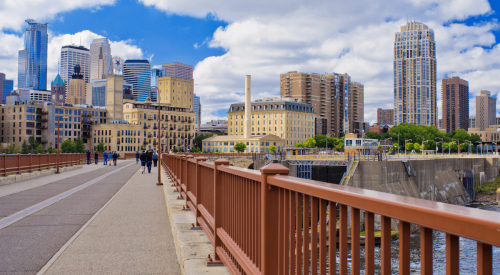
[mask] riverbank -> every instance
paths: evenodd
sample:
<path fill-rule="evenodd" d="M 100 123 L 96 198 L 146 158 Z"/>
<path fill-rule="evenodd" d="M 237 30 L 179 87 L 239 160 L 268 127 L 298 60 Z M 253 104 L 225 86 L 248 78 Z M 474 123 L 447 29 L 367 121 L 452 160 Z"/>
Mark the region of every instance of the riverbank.
<path fill-rule="evenodd" d="M 496 200 L 496 190 L 500 188 L 500 176 L 499 176 L 492 182 L 486 182 L 482 185 L 476 190 L 476 197 L 475 201 L 480 202 L 495 202 Z"/>

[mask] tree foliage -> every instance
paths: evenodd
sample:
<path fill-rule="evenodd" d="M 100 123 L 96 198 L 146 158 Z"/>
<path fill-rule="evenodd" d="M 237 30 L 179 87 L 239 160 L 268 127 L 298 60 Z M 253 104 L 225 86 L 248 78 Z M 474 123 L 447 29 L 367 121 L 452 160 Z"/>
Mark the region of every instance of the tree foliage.
<path fill-rule="evenodd" d="M 37 154 L 41 154 L 44 153 L 43 147 L 42 144 L 40 144 L 35 148 L 34 152 Z"/>
<path fill-rule="evenodd" d="M 376 139 L 380 140 L 382 137 L 381 135 L 375 132 L 366 132 L 365 134 L 366 138 L 372 139 Z"/>
<path fill-rule="evenodd" d="M 74 153 L 82 153 L 86 152 L 85 146 L 84 143 L 80 137 L 79 135 L 74 142 L 75 149 L 74 147 Z"/>
<path fill-rule="evenodd" d="M 304 145 L 301 143 L 296 143 L 295 146 L 297 148 L 304 148 Z"/>
<path fill-rule="evenodd" d="M 53 149 L 53 144 L 51 141 L 49 144 L 48 150 L 47 148 L 49 154 L 57 153 L 55 152 L 57 151 L 54 147 Z"/>
<path fill-rule="evenodd" d="M 222 135 L 219 133 L 213 133 L 215 134 L 209 133 L 211 134 L 206 134 L 200 135 L 195 138 L 193 142 L 195 142 L 192 144 L 194 144 L 202 150 L 203 150 L 203 143 L 202 141 L 207 138 L 211 137 L 215 135 Z"/>
<path fill-rule="evenodd" d="M 75 144 L 71 139 L 67 139 L 61 143 L 61 148 L 60 152 L 63 153 L 71 153 L 75 152 Z"/>
<path fill-rule="evenodd" d="M 102 142 L 100 142 L 97 146 L 96 148 L 97 152 L 101 153 L 104 152 L 104 143 Z M 141 150 L 145 150 L 145 149 L 142 145 Z"/>
<path fill-rule="evenodd" d="M 316 140 L 313 138 L 307 138 L 304 142 L 304 144 L 303 142 L 304 147 L 308 148 L 312 148 L 316 147 Z"/>
<path fill-rule="evenodd" d="M 22 145 L 21 155 L 22 154 L 29 154 L 30 152 L 28 143 L 27 143 L 25 139 Z"/>
<path fill-rule="evenodd" d="M 274 145 L 270 145 L 272 146 L 269 146 L 268 150 L 270 151 L 268 152 L 275 153 L 276 151 L 276 147 Z"/>
<path fill-rule="evenodd" d="M 246 148 L 246 144 L 242 142 L 238 142 L 240 143 L 236 143 L 234 146 L 234 150 L 240 153 L 243 153 L 244 152 Z"/>

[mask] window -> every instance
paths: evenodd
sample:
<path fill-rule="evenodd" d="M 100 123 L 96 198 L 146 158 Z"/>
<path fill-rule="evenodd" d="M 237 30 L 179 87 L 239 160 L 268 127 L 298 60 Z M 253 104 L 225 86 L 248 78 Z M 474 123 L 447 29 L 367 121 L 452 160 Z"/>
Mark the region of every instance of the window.
<path fill-rule="evenodd" d="M 35 120 L 35 116 L 33 115 L 27 115 L 27 118 L 25 119 L 30 120 L 34 121 Z"/>

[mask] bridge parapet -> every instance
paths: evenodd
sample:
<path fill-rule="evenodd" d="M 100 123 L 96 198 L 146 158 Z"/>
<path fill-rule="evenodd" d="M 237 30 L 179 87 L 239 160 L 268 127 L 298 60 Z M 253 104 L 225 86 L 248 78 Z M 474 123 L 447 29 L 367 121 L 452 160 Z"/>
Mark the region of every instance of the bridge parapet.
<path fill-rule="evenodd" d="M 278 164 L 270 164 L 259 171 L 230 167 L 227 160 L 217 160 L 214 164 L 180 155 L 162 154 L 162 165 L 191 210 L 197 215 L 196 226 L 200 226 L 206 233 L 214 246 L 214 259 L 206 260 L 210 263 L 222 262 L 233 273 L 262 274 L 279 274 L 300 273 L 309 274 L 309 270 L 318 270 L 319 274 L 336 273 L 337 265 L 336 248 L 339 243 L 338 273 L 346 274 L 349 268 L 352 274 L 358 274 L 361 268 L 360 253 L 360 225 L 361 214 L 365 219 L 365 274 L 375 274 L 375 268 L 375 215 L 381 216 L 381 274 L 391 274 L 391 219 L 399 220 L 399 274 L 410 274 L 410 232 L 412 224 L 420 226 L 421 244 L 420 266 L 423 274 L 432 274 L 433 262 L 433 230 L 446 232 L 446 269 L 449 274 L 459 274 L 459 236 L 477 241 L 477 265 L 479 274 L 492 274 L 492 246 L 500 246 L 500 213 L 486 211 L 352 187 L 336 185 L 286 176 L 288 169 Z M 348 265 L 348 237 L 351 243 L 351 261 Z M 352 213 L 348 222 L 348 212 Z M 350 238 L 348 233 L 350 223 Z"/>

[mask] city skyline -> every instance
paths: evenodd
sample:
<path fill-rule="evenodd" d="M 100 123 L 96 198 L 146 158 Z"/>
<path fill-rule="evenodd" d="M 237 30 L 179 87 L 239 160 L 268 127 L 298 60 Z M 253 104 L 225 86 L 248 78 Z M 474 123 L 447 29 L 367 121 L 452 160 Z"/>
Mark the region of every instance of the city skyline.
<path fill-rule="evenodd" d="M 261 30 L 262 22 L 271 18 L 270 14 L 275 13 L 286 22 L 290 22 L 290 14 L 302 7 L 305 11 L 304 18 L 325 19 L 318 11 L 322 8 L 337 13 L 328 3 L 320 3 L 315 7 L 304 7 L 299 4 L 283 10 L 273 5 L 266 11 L 257 8 L 241 12 L 240 16 L 220 5 L 202 5 L 192 10 L 187 10 L 181 5 L 162 5 L 156 1 L 140 2 L 118 1 L 105 4 L 89 3 L 84 7 L 77 4 L 70 8 L 61 8 L 48 12 L 41 11 L 37 16 L 24 14 L 22 20 L 17 17 L 8 22 L 0 21 L 1 36 L 11 39 L 10 49 L 20 42 L 25 18 L 34 18 L 39 22 L 50 22 L 49 43 L 49 70 L 47 83 L 54 79 L 57 72 L 57 59 L 54 55 L 54 47 L 60 54 L 61 46 L 75 44 L 89 47 L 92 39 L 106 37 L 110 39 L 114 55 L 127 59 L 144 58 L 151 59 L 152 67 L 159 68 L 164 63 L 176 61 L 194 65 L 195 92 L 200 96 L 204 106 L 203 121 L 224 117 L 231 102 L 241 101 L 244 89 L 238 81 L 238 75 L 250 74 L 254 76 L 254 99 L 279 94 L 279 74 L 292 70 L 323 73 L 346 71 L 355 79 L 365 85 L 365 120 L 372 122 L 376 121 L 376 108 L 390 108 L 392 104 L 391 84 L 393 71 L 388 69 L 391 59 L 393 48 L 390 44 L 394 34 L 408 20 L 406 14 L 414 14 L 418 20 L 435 30 L 437 49 L 437 85 L 436 90 L 440 90 L 440 80 L 445 77 L 458 76 L 470 82 L 470 100 L 484 89 L 489 90 L 495 98 L 500 88 L 493 80 L 497 72 L 496 66 L 500 61 L 497 54 L 498 48 L 495 38 L 498 34 L 498 23 L 493 21 L 497 16 L 494 11 L 500 6 L 495 2 L 479 1 L 472 6 L 456 3 L 453 11 L 447 10 L 444 4 L 412 6 L 404 7 L 390 3 L 385 3 L 375 9 L 386 8 L 379 15 L 365 18 L 359 22 L 347 21 L 329 30 L 319 28 L 316 33 L 307 33 L 315 28 L 314 21 L 297 30 L 305 34 L 303 38 L 290 34 L 288 30 L 279 29 L 283 35 L 277 35 L 272 40 L 269 32 Z M 126 13 L 133 10 L 140 14 L 151 14 L 151 22 L 170 22 L 168 50 L 160 50 L 159 44 L 148 38 L 166 39 L 147 30 L 142 34 L 118 29 L 107 23 L 121 11 Z M 5 72 L 8 79 L 18 79 L 10 73 L 16 71 L 6 58 L 0 62 L 0 71 Z M 250 33 L 261 42 L 253 43 L 237 34 L 252 26 L 260 31 Z M 270 32 L 275 32 L 284 25 L 273 19 Z M 438 119 L 441 117 L 441 94 L 437 92 Z M 185 35 L 201 24 L 205 27 L 192 36 Z M 265 49 L 272 49 L 277 54 L 264 62 L 267 55 Z M 305 46 L 309 51 L 306 55 L 293 57 L 293 52 L 303 51 Z M 346 4 L 345 10 L 355 12 L 356 4 Z M 4 51 L 15 60 L 17 49 Z M 470 105 L 470 113 L 476 112 L 472 101 Z M 369 44 L 362 42 L 362 38 L 371 40 Z M 301 46 L 304 38 L 314 42 L 308 42 Z M 362 14 L 369 9 L 364 8 L 358 11 Z M 130 20 L 139 27 L 142 23 Z M 90 16 L 88 20 L 83 20 L 83 15 Z M 108 19 L 102 15 L 111 12 Z M 252 18 L 256 21 L 255 26 L 250 23 Z M 172 13 L 170 17 L 165 14 L 167 10 Z M 259 16 L 255 15 L 257 11 L 263 11 Z M 236 58 L 240 58 L 241 62 L 235 63 Z M 122 22 L 128 26 L 129 22 Z"/>

